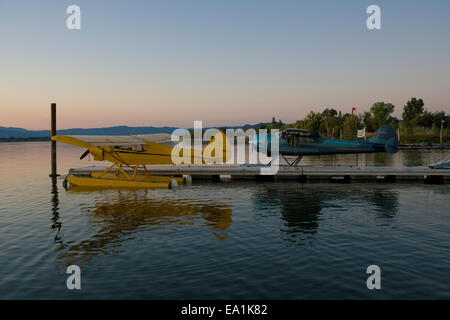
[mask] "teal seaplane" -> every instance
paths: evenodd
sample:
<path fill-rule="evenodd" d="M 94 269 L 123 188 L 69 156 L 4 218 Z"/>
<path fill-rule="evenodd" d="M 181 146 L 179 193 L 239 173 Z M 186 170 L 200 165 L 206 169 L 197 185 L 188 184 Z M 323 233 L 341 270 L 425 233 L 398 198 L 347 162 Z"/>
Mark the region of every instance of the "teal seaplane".
<path fill-rule="evenodd" d="M 321 137 L 318 133 L 308 130 L 292 128 L 285 129 L 280 133 L 279 142 L 279 153 L 286 162 L 291 166 L 296 166 L 300 161 L 304 155 L 348 154 L 351 153 L 371 153 L 378 152 L 397 153 L 399 142 L 395 131 L 393 127 L 386 125 L 378 129 L 375 135 L 366 140 L 355 141 L 326 138 Z M 257 135 L 253 142 L 257 152 L 266 151 L 269 156 L 271 152 L 271 140 L 274 138 L 269 135 Z M 295 159 L 290 161 L 293 156 Z"/>

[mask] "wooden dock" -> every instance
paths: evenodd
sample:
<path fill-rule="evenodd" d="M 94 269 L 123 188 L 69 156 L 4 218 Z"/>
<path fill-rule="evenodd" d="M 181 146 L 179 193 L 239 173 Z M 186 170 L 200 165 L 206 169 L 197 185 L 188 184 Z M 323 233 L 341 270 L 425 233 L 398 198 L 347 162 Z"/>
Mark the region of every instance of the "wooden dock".
<path fill-rule="evenodd" d="M 371 167 L 341 166 L 304 166 L 292 167 L 281 165 L 276 175 L 260 175 L 260 166 L 255 165 L 150 165 L 146 168 L 153 175 L 184 176 L 189 176 L 193 181 L 198 180 L 212 180 L 216 181 L 225 180 L 250 180 L 263 181 L 286 180 L 297 180 L 301 181 L 312 180 L 326 180 L 347 182 L 356 181 L 367 181 L 406 182 L 447 183 L 450 179 L 450 169 L 432 169 L 428 167 L 379 167 L 375 166 Z M 70 169 L 69 175 L 78 176 L 90 176 L 92 172 L 101 172 L 105 170 L 105 167 L 97 166 L 91 166 L 87 167 Z"/>

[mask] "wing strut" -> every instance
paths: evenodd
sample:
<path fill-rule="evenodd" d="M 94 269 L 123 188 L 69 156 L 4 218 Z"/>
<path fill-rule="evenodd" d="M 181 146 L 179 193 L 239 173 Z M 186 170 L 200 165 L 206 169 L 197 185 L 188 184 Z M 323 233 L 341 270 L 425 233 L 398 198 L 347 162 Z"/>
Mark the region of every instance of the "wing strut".
<path fill-rule="evenodd" d="M 297 166 L 299 162 L 300 162 L 303 157 L 302 155 L 297 156 L 291 163 L 285 156 L 286 155 L 281 154 L 282 158 L 287 162 L 289 166 Z"/>

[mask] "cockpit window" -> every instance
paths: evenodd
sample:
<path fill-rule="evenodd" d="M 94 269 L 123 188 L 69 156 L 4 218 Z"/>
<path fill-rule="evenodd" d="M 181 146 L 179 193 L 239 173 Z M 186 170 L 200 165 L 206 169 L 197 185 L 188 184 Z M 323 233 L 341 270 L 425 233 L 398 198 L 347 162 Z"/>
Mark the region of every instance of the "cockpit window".
<path fill-rule="evenodd" d="M 133 146 L 133 151 L 142 152 L 146 151 L 145 145 L 135 145 L 137 146 Z"/>
<path fill-rule="evenodd" d="M 292 146 L 296 146 L 297 145 L 300 143 L 313 143 L 314 141 L 314 139 L 309 137 L 289 136 L 288 135 L 287 140 L 288 144 Z"/>
<path fill-rule="evenodd" d="M 114 146 L 114 149 L 125 150 L 130 151 L 141 152 L 145 152 L 147 150 L 146 145 L 141 145 L 142 144 L 138 145 L 134 145 L 118 146 Z"/>

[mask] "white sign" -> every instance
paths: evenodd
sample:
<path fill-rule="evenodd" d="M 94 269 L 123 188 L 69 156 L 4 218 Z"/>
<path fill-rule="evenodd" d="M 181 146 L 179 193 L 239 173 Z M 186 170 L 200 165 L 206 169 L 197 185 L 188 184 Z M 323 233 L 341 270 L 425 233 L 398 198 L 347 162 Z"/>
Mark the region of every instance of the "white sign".
<path fill-rule="evenodd" d="M 365 130 L 365 126 L 363 129 L 359 130 L 357 130 L 357 137 L 360 138 L 364 138 L 366 135 Z"/>

